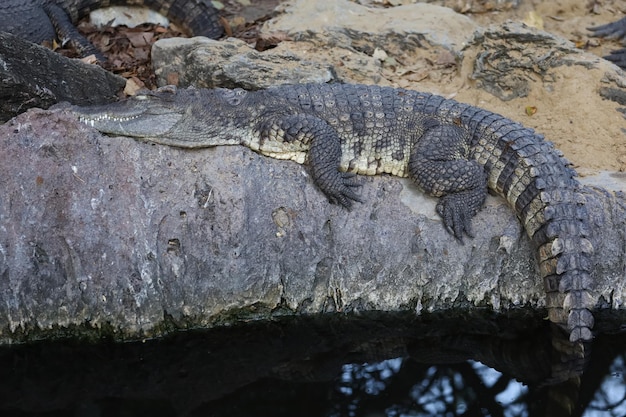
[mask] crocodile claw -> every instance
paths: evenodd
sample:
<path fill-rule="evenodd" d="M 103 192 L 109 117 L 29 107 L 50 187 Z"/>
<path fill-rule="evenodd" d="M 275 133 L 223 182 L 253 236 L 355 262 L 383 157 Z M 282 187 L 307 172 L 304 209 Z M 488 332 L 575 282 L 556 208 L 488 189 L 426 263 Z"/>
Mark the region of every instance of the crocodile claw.
<path fill-rule="evenodd" d="M 355 193 L 355 189 L 359 188 L 363 185 L 357 179 L 356 173 L 340 173 L 338 176 L 339 183 L 334 186 L 332 192 L 327 190 L 327 194 L 330 201 L 335 204 L 338 204 L 349 210 L 351 209 L 353 202 L 363 203 L 363 201 L 359 194 Z"/>
<path fill-rule="evenodd" d="M 463 243 L 463 235 L 465 234 L 471 238 L 474 237 L 471 227 L 471 215 L 461 206 L 457 204 L 449 198 L 451 196 L 445 196 L 441 198 L 436 207 L 438 213 L 442 219 L 446 230 L 456 238 L 459 242 Z"/>

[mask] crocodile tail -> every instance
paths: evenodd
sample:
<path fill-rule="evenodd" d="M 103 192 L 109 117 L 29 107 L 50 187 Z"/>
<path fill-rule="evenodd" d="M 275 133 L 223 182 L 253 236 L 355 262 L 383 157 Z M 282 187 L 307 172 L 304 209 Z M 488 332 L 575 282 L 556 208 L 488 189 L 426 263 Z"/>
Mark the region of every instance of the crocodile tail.
<path fill-rule="evenodd" d="M 592 284 L 591 277 L 593 246 L 590 241 L 590 222 L 580 184 L 575 178 L 576 174 L 566 159 L 548 142 L 531 130 L 518 125 L 515 130 L 504 133 L 487 129 L 485 142 L 495 143 L 499 156 L 489 170 L 489 184 L 498 193 L 504 196 L 517 213 L 527 233 L 538 249 L 539 268 L 546 293 L 546 303 L 551 321 L 569 329 L 571 342 L 591 340 L 594 320 L 590 310 L 594 302 L 589 290 Z"/>
<path fill-rule="evenodd" d="M 539 248 L 538 255 L 541 274 L 547 296 L 546 304 L 548 308 L 550 320 L 555 323 L 566 322 L 570 332 L 570 341 L 575 342 L 580 340 L 587 341 L 592 339 L 591 329 L 595 321 L 590 310 L 594 304 L 594 299 L 588 291 L 592 284 L 591 274 L 593 247 L 589 239 L 589 225 L 585 202 L 585 198 L 578 189 L 556 190 L 543 192 L 534 199 L 546 205 L 539 215 L 545 222 L 531 237 Z"/>
<path fill-rule="evenodd" d="M 219 38 L 224 32 L 217 9 L 212 5 L 210 0 L 92 0 L 88 2 L 83 0 L 63 0 L 57 3 L 70 15 L 71 20 L 75 23 L 95 9 L 116 5 L 145 7 L 164 15 L 191 36 L 206 36 L 210 38 Z"/>
<path fill-rule="evenodd" d="M 592 338 L 593 317 L 590 310 L 595 302 L 590 293 L 593 246 L 590 240 L 591 226 L 581 186 L 571 165 L 554 146 L 532 130 L 499 115 L 479 108 L 434 96 L 424 97 L 423 108 L 429 109 L 438 119 L 466 127 L 471 135 L 470 147 L 473 158 L 483 165 L 488 175 L 488 187 L 505 198 L 514 209 L 529 236 L 538 248 L 538 259 L 547 297 L 547 304 L 550 320 L 570 331 L 570 341 L 586 341 Z"/>
<path fill-rule="evenodd" d="M 211 38 L 219 38 L 224 32 L 217 9 L 212 5 L 210 0 L 136 0 L 135 4 L 145 7 L 158 12 L 166 17 L 192 36 L 205 36 Z M 111 0 L 111 4 L 115 3 L 127 5 L 129 4 L 128 0 Z"/>

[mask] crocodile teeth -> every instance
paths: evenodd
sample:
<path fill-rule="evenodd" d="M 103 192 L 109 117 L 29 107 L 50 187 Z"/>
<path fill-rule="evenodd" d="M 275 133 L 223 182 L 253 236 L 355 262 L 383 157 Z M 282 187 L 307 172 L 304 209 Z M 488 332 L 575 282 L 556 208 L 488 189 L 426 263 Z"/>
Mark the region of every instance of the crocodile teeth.
<path fill-rule="evenodd" d="M 79 116 L 79 121 L 92 127 L 94 127 L 96 122 L 106 120 L 104 121 L 125 122 L 135 119 L 139 116 L 137 115 L 122 117 L 113 116 L 106 114 L 102 114 L 104 115 L 88 116 L 83 115 Z"/>

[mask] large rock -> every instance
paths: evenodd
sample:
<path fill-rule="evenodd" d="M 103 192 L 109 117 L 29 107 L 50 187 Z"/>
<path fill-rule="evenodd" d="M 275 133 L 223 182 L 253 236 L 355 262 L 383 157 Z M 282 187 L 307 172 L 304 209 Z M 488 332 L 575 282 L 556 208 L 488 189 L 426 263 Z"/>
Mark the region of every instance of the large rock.
<path fill-rule="evenodd" d="M 597 56 L 583 52 L 571 42 L 549 33 L 531 28 L 519 22 L 507 22 L 501 25 L 494 25 L 477 31 L 470 44 L 466 49 L 471 58 L 467 60 L 473 63 L 472 79 L 477 81 L 477 87 L 482 88 L 504 101 L 528 96 L 534 85 L 541 84 L 548 88 L 560 79 L 558 67 L 572 66 L 582 76 L 593 76 L 588 70 L 599 66 L 603 60 Z M 605 71 L 609 71 L 609 66 L 605 63 Z M 623 81 L 620 86 L 624 87 Z"/>
<path fill-rule="evenodd" d="M 4 157 L 0 175 L 0 330 L 3 343 L 52 336 L 69 327 L 86 334 L 112 334 L 122 339 L 162 335 L 173 328 L 202 327 L 281 315 L 376 311 L 411 312 L 417 314 L 452 310 L 500 312 L 543 315 L 544 293 L 535 262 L 535 254 L 512 211 L 499 199 L 491 198 L 473 222 L 477 237 L 462 245 L 445 232 L 434 210 L 434 201 L 420 193 L 407 181 L 387 176 L 363 177 L 363 203 L 350 212 L 330 204 L 312 183 L 304 166 L 263 157 L 243 147 L 222 147 L 192 151 L 141 143 L 130 139 L 104 137 L 61 111 L 28 111 L 0 128 L 1 147 Z M 594 221 L 603 240 L 595 249 L 599 267 L 593 276 L 605 307 L 620 308 L 624 302 L 623 279 L 624 209 L 622 196 L 588 190 Z"/>
<path fill-rule="evenodd" d="M 215 87 L 257 89 L 284 84 L 313 83 L 325 83 L 335 79 L 331 65 L 300 57 L 288 52 L 276 53 L 270 51 L 259 53 L 244 42 L 234 38 L 217 41 L 203 37 L 195 37 L 190 39 L 180 38 L 163 39 L 154 44 L 152 50 L 152 61 L 158 85 L 176 85 L 180 87 L 194 86 L 200 88 L 211 88 Z"/>
<path fill-rule="evenodd" d="M 314 38 L 320 39 L 324 38 L 331 39 L 338 45 L 369 49 L 373 52 L 371 45 L 375 44 L 393 49 L 394 51 L 419 49 L 432 45 L 440 46 L 453 51 L 458 51 L 471 37 L 477 26 L 471 19 L 448 8 L 424 3 L 410 4 L 388 8 L 373 8 L 364 6 L 345 0 L 334 1 L 328 0 L 309 2 L 302 0 L 297 0 L 284 3 L 279 9 L 282 14 L 266 23 L 262 31 L 271 33 L 282 32 L 299 41 Z M 442 27 L 453 27 L 455 30 L 442 30 Z"/>

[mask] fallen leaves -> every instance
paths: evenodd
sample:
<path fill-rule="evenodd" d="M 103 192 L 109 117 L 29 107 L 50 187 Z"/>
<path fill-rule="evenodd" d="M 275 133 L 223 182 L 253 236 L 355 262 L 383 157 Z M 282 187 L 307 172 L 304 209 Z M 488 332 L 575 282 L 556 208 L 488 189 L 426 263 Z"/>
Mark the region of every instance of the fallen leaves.
<path fill-rule="evenodd" d="M 99 50 L 107 57 L 107 62 L 103 63 L 104 68 L 127 79 L 126 93 L 128 94 L 145 88 L 152 89 L 157 88 L 150 60 L 152 46 L 156 40 L 185 35 L 172 24 L 168 28 L 152 24 L 145 24 L 132 28 L 121 26 L 114 27 L 109 25 L 98 28 L 83 20 L 78 26 L 82 34 Z M 68 46 L 57 46 L 56 50 L 63 55 L 74 58 L 79 58 L 76 52 Z M 95 63 L 95 57 L 84 57 L 83 61 L 89 63 Z"/>

